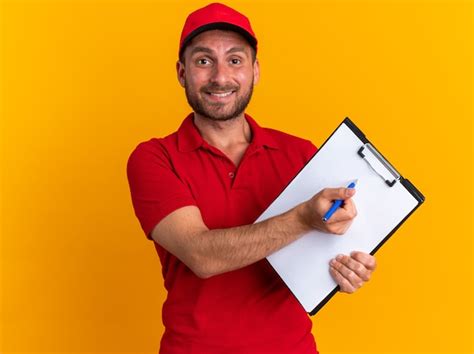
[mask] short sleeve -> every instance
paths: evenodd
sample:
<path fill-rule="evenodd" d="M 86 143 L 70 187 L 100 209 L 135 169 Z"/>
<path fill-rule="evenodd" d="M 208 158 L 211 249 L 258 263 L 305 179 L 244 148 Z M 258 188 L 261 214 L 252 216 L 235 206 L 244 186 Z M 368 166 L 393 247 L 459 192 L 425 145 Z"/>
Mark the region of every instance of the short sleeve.
<path fill-rule="evenodd" d="M 151 232 L 154 228 L 162 219 L 175 210 L 184 206 L 197 204 L 186 184 L 180 179 L 172 168 L 172 164 L 166 151 L 160 143 L 158 139 L 153 139 L 139 144 L 131 154 L 128 160 L 127 167 L 127 174 L 134 211 L 147 238 L 151 240 Z"/>
<path fill-rule="evenodd" d="M 318 150 L 318 148 L 309 140 L 303 140 L 304 142 L 302 151 L 305 161 L 305 163 L 309 162 L 314 155 L 315 155 Z"/>

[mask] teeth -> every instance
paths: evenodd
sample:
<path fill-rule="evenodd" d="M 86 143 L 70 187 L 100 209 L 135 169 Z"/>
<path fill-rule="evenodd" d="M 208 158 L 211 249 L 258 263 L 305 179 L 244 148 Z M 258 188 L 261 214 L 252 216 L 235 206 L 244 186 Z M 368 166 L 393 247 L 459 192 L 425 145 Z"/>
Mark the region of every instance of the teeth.
<path fill-rule="evenodd" d="M 233 92 L 231 91 L 223 93 L 213 93 L 211 92 L 210 94 L 217 97 L 225 97 L 231 94 Z"/>

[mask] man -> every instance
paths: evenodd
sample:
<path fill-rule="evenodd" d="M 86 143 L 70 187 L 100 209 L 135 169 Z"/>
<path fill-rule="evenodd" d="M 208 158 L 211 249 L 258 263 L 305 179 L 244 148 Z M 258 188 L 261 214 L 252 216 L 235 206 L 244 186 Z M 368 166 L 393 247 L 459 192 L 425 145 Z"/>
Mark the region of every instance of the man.
<path fill-rule="evenodd" d="M 304 310 L 265 259 L 270 254 L 297 239 L 310 230 L 317 229 L 328 233 L 327 237 L 337 237 L 348 229 L 357 212 L 351 197 L 356 191 L 347 189 L 324 189 L 312 198 L 283 214 L 259 223 L 254 222 L 314 154 L 317 150 L 311 142 L 274 130 L 260 127 L 245 111 L 251 97 L 253 86 L 259 81 L 259 63 L 256 58 L 257 39 L 246 16 L 224 5 L 215 3 L 197 10 L 188 16 L 182 32 L 176 69 L 179 82 L 185 89 L 187 99 L 193 111 L 183 122 L 178 131 L 164 138 L 149 140 L 138 145 L 129 158 L 127 170 L 135 212 L 147 237 L 153 241 L 161 261 L 165 285 L 168 295 L 163 307 L 164 334 L 161 341 L 160 353 L 318 353 L 311 331 L 311 322 Z M 344 292 L 351 293 L 368 280 L 375 267 L 375 258 L 359 251 L 348 255 L 341 255 L 328 264 L 328 270 Z M 322 217 L 335 199 L 344 199 L 344 205 L 324 224 Z"/>

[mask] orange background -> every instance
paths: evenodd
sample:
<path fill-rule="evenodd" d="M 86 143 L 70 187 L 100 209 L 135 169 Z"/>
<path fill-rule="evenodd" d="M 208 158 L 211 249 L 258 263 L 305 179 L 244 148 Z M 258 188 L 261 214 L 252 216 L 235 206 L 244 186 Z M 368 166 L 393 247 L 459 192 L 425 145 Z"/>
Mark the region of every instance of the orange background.
<path fill-rule="evenodd" d="M 172 133 L 190 110 L 174 72 L 180 30 L 187 13 L 207 3 L 202 1 L 103 0 L 99 1 L 8 1 L 1 3 L 1 237 L 1 353 L 74 352 L 157 352 L 162 331 L 161 305 L 165 297 L 159 261 L 151 242 L 146 240 L 133 213 L 125 171 L 127 158 L 138 142 Z M 426 202 L 377 254 L 379 266 L 372 280 L 355 295 L 338 294 L 313 319 L 318 348 L 325 353 L 473 353 L 473 343 L 473 53 L 473 2 L 469 1 L 233 1 L 226 2 L 249 16 L 260 41 L 259 54 L 262 76 L 248 111 L 261 124 L 310 139 L 319 146 L 346 115 L 352 118 L 389 160 L 427 196 Z"/>

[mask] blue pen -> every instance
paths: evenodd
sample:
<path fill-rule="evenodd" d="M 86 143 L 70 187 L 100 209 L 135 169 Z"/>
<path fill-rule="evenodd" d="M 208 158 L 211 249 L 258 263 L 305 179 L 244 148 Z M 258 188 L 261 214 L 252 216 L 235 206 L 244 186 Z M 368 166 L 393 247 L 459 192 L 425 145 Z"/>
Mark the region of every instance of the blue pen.
<path fill-rule="evenodd" d="M 326 213 L 322 219 L 325 222 L 329 220 L 329 219 L 336 211 L 341 205 L 343 202 L 343 200 L 335 200 L 333 203 L 333 204 L 329 210 Z M 349 184 L 347 188 L 353 188 L 355 187 L 358 180 L 354 180 Z"/>

